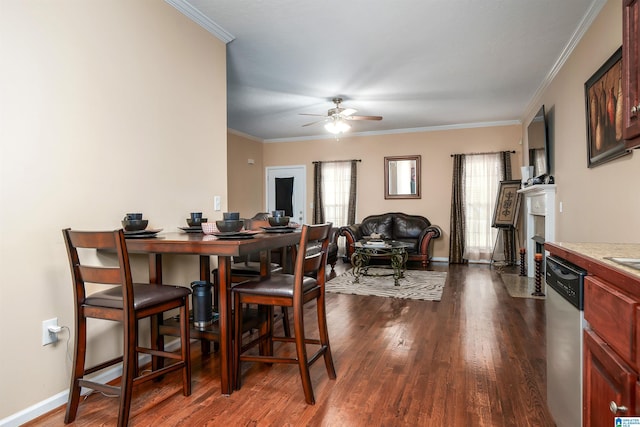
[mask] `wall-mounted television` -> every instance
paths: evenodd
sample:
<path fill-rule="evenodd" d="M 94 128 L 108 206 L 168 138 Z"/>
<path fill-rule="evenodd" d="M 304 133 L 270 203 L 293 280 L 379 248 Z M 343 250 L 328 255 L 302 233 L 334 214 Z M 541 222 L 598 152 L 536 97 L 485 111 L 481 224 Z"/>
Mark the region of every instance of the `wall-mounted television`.
<path fill-rule="evenodd" d="M 551 166 L 550 161 L 550 147 L 548 135 L 547 122 L 545 114 L 545 108 L 543 104 L 528 126 L 527 131 L 529 159 L 529 166 L 533 166 L 533 178 L 543 178 L 547 175 L 550 175 Z"/>

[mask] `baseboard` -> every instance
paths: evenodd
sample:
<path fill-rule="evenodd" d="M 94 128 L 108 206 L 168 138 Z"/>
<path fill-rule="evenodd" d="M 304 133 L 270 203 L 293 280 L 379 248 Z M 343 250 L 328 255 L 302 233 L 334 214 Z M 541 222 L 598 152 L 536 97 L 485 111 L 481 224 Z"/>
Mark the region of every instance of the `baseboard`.
<path fill-rule="evenodd" d="M 48 398 L 20 411 L 0 420 L 0 427 L 17 427 L 42 415 L 54 410 L 67 403 L 69 388 Z M 93 378 L 97 381 L 103 383 L 107 383 L 121 377 L 122 373 L 122 365 L 117 365 L 102 372 Z M 151 355 L 144 354 L 139 357 L 139 362 L 140 366 L 151 362 Z M 171 351 L 178 349 L 180 344 L 178 339 L 165 347 L 166 350 Z M 87 395 L 91 390 L 83 388 L 80 395 Z"/>

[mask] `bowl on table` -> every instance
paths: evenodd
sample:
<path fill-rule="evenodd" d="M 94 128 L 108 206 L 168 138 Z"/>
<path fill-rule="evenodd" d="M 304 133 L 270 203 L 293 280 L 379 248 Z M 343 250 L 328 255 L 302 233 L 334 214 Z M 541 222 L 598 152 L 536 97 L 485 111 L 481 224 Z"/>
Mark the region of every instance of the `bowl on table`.
<path fill-rule="evenodd" d="M 217 227 L 220 232 L 237 232 L 241 230 L 244 224 L 244 220 L 219 220 L 215 222 Z"/>
<path fill-rule="evenodd" d="M 186 220 L 189 227 L 197 227 L 202 225 L 202 223 L 206 223 L 208 219 L 206 218 L 197 217 L 195 218 L 187 218 Z"/>
<path fill-rule="evenodd" d="M 140 219 L 126 219 L 122 220 L 122 225 L 125 231 L 140 231 L 146 229 L 146 228 L 148 224 L 148 220 Z"/>
<path fill-rule="evenodd" d="M 284 216 L 280 216 L 278 217 L 268 217 L 269 224 L 274 227 L 279 226 L 285 226 L 289 225 L 290 217 Z"/>
<path fill-rule="evenodd" d="M 238 220 L 240 219 L 239 212 L 227 212 L 223 213 L 223 220 Z"/>

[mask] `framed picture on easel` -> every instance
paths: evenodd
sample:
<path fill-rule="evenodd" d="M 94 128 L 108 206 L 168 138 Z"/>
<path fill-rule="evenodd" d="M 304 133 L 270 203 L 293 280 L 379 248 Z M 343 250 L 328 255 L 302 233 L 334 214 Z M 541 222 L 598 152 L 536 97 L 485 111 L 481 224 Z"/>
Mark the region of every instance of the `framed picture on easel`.
<path fill-rule="evenodd" d="M 508 181 L 500 181 L 500 183 L 493 216 L 492 227 L 499 228 L 515 228 L 519 214 L 520 204 L 520 195 L 518 192 L 522 183 L 518 180 L 510 180 Z"/>

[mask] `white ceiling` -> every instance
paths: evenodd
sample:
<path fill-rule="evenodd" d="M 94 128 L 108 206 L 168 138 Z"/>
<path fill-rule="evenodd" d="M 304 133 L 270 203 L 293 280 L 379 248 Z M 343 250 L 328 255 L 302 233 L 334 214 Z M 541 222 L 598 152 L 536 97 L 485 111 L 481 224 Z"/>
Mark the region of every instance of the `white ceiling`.
<path fill-rule="evenodd" d="M 358 109 L 357 115 L 382 115 L 383 121 L 352 121 L 351 133 L 379 133 L 502 123 L 520 120 L 528 110 L 535 109 L 536 95 L 554 74 L 606 0 L 197 0 L 166 0 L 221 38 L 234 38 L 227 46 L 228 128 L 262 140 L 273 141 L 329 136 L 321 124 L 302 127 L 315 119 L 298 113 L 326 114 L 335 95 L 344 97 L 343 106 Z"/>

